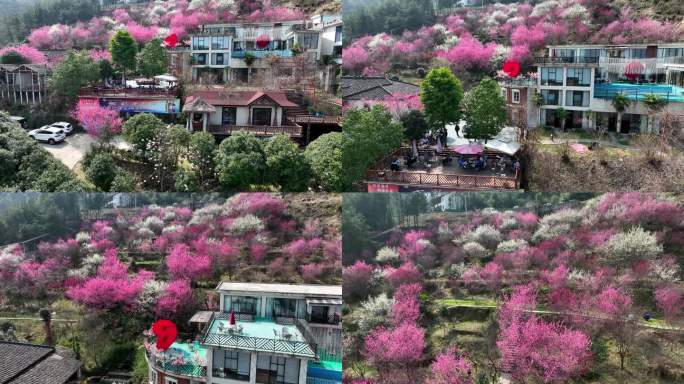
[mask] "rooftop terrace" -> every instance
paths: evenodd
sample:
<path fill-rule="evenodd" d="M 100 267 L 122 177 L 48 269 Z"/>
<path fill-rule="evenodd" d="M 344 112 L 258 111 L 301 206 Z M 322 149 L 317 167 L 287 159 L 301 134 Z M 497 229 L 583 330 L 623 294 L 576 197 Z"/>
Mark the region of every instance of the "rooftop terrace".
<path fill-rule="evenodd" d="M 277 353 L 312 359 L 317 359 L 317 345 L 308 342 L 301 331 L 294 325 L 279 324 L 270 320 L 260 319 L 253 321 L 236 321 L 235 325 L 231 326 L 228 316 L 224 314 L 215 314 L 203 339 L 203 343 L 207 345 L 261 352 Z"/>

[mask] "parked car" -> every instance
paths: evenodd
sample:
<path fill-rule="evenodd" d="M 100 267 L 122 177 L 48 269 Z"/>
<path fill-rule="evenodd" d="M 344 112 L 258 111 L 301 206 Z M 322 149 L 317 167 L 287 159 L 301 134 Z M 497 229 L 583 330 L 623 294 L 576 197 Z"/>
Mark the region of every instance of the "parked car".
<path fill-rule="evenodd" d="M 23 117 L 19 116 L 10 116 L 10 119 L 15 122 L 19 124 L 22 128 L 26 129 L 28 126 L 27 120 Z"/>
<path fill-rule="evenodd" d="M 67 122 L 58 122 L 50 125 L 50 127 L 58 128 L 63 130 L 67 135 L 71 134 L 73 131 L 73 125 Z"/>
<path fill-rule="evenodd" d="M 29 136 L 38 141 L 46 142 L 50 144 L 54 144 L 62 142 L 67 137 L 63 129 L 46 126 L 41 127 L 41 128 L 33 130 L 29 132 Z"/>

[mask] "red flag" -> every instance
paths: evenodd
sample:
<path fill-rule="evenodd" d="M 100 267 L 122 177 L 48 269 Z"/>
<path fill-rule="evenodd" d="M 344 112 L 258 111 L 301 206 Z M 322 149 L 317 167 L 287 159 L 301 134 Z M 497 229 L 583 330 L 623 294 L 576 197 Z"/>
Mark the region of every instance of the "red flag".
<path fill-rule="evenodd" d="M 175 324 L 169 320 L 159 320 L 152 324 L 152 330 L 157 339 L 156 345 L 157 349 L 163 351 L 168 349 L 173 343 L 176 340 L 178 332 Z"/>
<path fill-rule="evenodd" d="M 166 48 L 173 48 L 177 46 L 178 44 L 178 37 L 176 33 L 170 35 L 164 39 L 163 44 Z"/>

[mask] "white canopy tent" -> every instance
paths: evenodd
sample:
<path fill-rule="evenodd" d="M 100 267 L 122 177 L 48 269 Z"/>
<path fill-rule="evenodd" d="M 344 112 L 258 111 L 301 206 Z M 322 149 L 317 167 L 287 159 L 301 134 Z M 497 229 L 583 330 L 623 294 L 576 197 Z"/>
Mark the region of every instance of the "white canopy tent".
<path fill-rule="evenodd" d="M 464 122 L 459 123 L 459 135 L 456 134 L 455 125 L 447 125 L 447 143 L 449 147 L 469 144 L 475 142 L 483 144 L 485 148 L 501 152 L 509 156 L 513 156 L 520 150 L 521 145 L 517 140 L 518 135 L 516 127 L 504 127 L 500 133 L 495 138 L 484 143 L 484 140 L 472 140 L 464 138 L 463 135 Z"/>

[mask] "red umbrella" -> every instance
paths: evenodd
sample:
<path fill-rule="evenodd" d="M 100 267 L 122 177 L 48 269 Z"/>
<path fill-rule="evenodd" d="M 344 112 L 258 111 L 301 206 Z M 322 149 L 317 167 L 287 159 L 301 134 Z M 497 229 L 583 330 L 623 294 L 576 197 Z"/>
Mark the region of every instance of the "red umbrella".
<path fill-rule="evenodd" d="M 643 74 L 645 69 L 645 65 L 638 61 L 633 61 L 628 63 L 625 67 L 625 75 L 628 79 L 633 80 L 637 78 Z"/>
<path fill-rule="evenodd" d="M 481 154 L 485 148 L 481 145 L 477 144 L 464 144 L 466 145 L 461 145 L 457 146 L 454 148 L 455 152 L 456 152 L 463 155 L 472 155 Z"/>
<path fill-rule="evenodd" d="M 177 329 L 174 323 L 169 320 L 159 320 L 152 324 L 152 330 L 154 334 L 157 338 L 156 346 L 159 350 L 163 351 L 169 348 L 173 343 L 176 339 L 178 334 Z"/>
<path fill-rule="evenodd" d="M 505 74 L 512 78 L 516 77 L 520 74 L 521 70 L 521 66 L 519 62 L 516 60 L 507 60 L 503 65 L 502 70 Z"/>
<path fill-rule="evenodd" d="M 235 325 L 236 323 L 234 312 L 231 309 L 230 316 L 230 325 Z"/>
<path fill-rule="evenodd" d="M 178 37 L 176 33 L 170 35 L 164 39 L 163 44 L 166 48 L 173 48 L 177 46 L 178 42 Z"/>
<path fill-rule="evenodd" d="M 256 43 L 257 47 L 262 49 L 267 47 L 269 45 L 270 41 L 270 39 L 268 35 L 264 34 L 261 35 L 256 38 Z"/>

